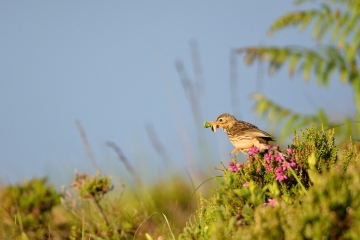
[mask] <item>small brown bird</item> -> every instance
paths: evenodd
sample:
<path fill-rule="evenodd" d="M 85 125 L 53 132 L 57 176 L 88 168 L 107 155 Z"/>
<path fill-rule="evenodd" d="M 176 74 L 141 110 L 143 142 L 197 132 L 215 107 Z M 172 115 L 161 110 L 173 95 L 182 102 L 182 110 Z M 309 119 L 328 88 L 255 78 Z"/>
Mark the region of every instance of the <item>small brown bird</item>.
<path fill-rule="evenodd" d="M 268 141 L 275 141 L 274 137 L 267 133 L 261 130 L 254 125 L 247 122 L 242 121 L 238 120 L 233 116 L 225 113 L 219 116 L 215 122 L 209 122 L 209 125 L 211 125 L 212 132 L 216 132 L 216 129 L 219 128 L 223 129 L 227 134 L 230 141 L 235 147 L 230 154 L 240 151 L 245 154 L 244 150 L 245 151 L 255 146 L 261 149 L 268 145 Z M 205 127 L 207 127 L 207 123 L 205 123 Z"/>

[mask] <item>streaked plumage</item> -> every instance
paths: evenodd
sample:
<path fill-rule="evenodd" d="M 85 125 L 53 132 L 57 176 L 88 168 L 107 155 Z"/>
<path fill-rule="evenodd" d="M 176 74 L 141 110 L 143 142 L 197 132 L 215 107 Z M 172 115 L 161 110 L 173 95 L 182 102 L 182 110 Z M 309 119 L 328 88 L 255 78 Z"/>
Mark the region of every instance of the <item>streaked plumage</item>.
<path fill-rule="evenodd" d="M 211 128 L 215 133 L 217 128 L 223 129 L 227 134 L 230 141 L 236 148 L 230 153 L 232 154 L 238 151 L 244 152 L 251 148 L 255 146 L 262 149 L 267 145 L 269 141 L 275 141 L 274 137 L 267 133 L 261 130 L 257 127 L 250 123 L 238 120 L 234 116 L 225 113 L 219 116 L 215 122 L 211 122 L 212 127 Z"/>

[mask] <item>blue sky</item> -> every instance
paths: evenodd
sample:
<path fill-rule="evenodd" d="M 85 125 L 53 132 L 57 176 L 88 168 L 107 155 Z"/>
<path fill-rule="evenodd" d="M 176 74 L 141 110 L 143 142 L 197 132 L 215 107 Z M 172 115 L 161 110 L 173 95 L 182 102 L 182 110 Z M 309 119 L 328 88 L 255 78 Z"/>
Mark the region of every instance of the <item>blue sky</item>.
<path fill-rule="evenodd" d="M 209 144 L 208 152 L 215 166 L 221 161 L 227 162 L 232 146 L 223 133 L 213 133 L 202 126 L 203 121 L 214 120 L 223 112 L 233 113 L 240 119 L 254 123 L 262 129 L 267 130 L 266 120 L 262 120 L 251 110 L 254 103 L 248 96 L 257 91 L 256 82 L 262 80 L 261 91 L 271 99 L 301 113 L 312 113 L 321 106 L 334 118 L 344 115 L 353 116 L 355 108 L 352 99 L 352 92 L 349 86 L 343 86 L 334 78 L 329 89 L 319 88 L 313 78 L 305 84 L 300 76 L 289 78 L 284 70 L 269 78 L 266 70 L 255 65 L 251 67 L 245 65 L 242 56 L 238 57 L 237 71 L 238 77 L 238 109 L 232 109 L 230 94 L 230 50 L 236 48 L 261 44 L 282 46 L 292 44 L 315 46 L 308 31 L 300 33 L 295 29 L 284 30 L 271 37 L 265 35 L 272 21 L 284 13 L 298 9 L 291 1 L 185 1 L 147 1 L 0 1 L 0 179 L 4 182 L 12 182 L 46 174 L 57 184 L 63 184 L 71 179 L 74 167 L 80 171 L 93 171 L 74 121 L 80 120 L 85 130 L 98 163 L 104 172 L 114 174 L 113 170 L 123 168 L 112 150 L 105 146 L 105 141 L 113 141 L 119 146 L 136 169 L 149 169 L 148 175 L 159 174 L 162 163 L 152 146 L 144 124 L 151 124 L 172 160 L 179 166 L 190 169 L 193 163 L 200 167 L 203 161 L 196 133 L 203 131 L 202 136 Z M 190 42 L 197 43 L 202 68 L 203 92 L 198 95 L 203 116 L 200 122 L 194 124 L 191 109 L 175 66 L 176 61 L 182 61 L 190 79 L 195 79 L 191 54 Z"/>

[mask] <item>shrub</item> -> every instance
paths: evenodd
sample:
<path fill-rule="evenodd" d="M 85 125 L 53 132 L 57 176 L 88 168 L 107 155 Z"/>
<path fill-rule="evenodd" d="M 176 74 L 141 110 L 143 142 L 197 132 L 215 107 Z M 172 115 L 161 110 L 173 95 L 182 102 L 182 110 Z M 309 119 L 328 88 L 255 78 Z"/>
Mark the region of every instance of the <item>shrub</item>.
<path fill-rule="evenodd" d="M 52 233 L 52 220 L 51 212 L 53 207 L 60 203 L 60 196 L 51 185 L 47 185 L 47 177 L 35 178 L 21 184 L 9 185 L 2 189 L 0 196 L 3 213 L 2 226 L 2 230 L 1 232 L 7 236 L 15 236 L 19 234 L 26 235 L 31 239 L 42 239 Z"/>
<path fill-rule="evenodd" d="M 229 164 L 229 169 L 222 164 L 223 179 L 219 181 L 220 185 L 215 195 L 211 200 L 201 199 L 201 206 L 197 211 L 198 216 L 188 221 L 180 239 L 216 239 L 220 238 L 253 239 L 303 239 L 338 238 L 342 236 L 354 236 L 359 233 L 356 226 L 360 217 L 360 189 L 359 178 L 356 173 L 358 169 L 356 164 L 357 154 L 356 146 L 350 144 L 350 148 L 343 152 L 339 162 L 337 154 L 338 150 L 334 143 L 333 131 L 318 131 L 311 128 L 294 135 L 293 143 L 285 150 L 281 152 L 277 146 L 270 146 L 262 150 L 255 148 L 250 149 L 246 163 L 237 163 L 235 157 Z"/>

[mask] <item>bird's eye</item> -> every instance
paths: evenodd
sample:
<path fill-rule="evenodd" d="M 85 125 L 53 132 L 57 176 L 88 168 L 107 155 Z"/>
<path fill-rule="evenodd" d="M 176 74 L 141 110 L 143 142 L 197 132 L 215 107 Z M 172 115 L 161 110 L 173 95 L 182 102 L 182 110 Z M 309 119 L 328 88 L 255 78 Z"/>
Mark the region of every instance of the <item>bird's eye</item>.
<path fill-rule="evenodd" d="M 219 122 L 222 122 L 222 119 L 220 117 Z"/>

